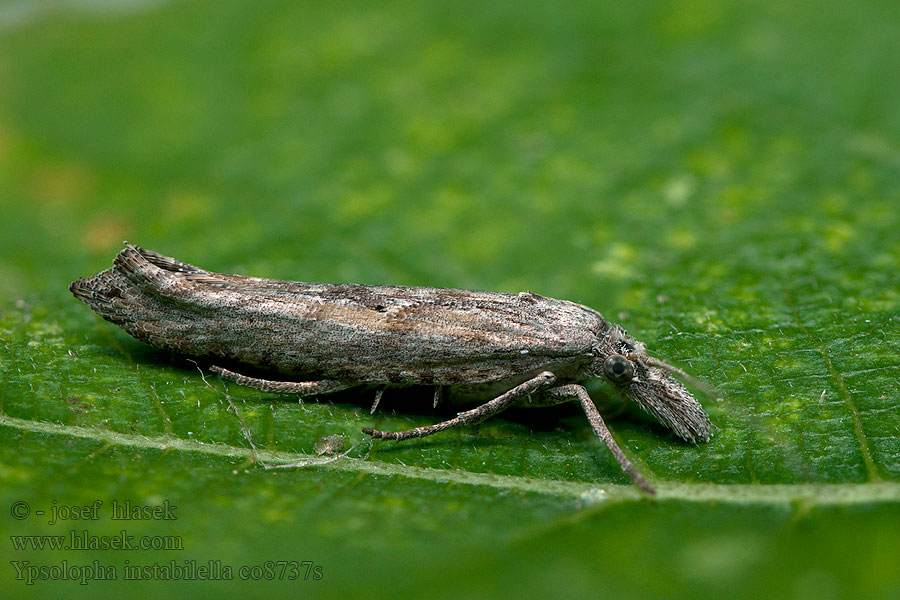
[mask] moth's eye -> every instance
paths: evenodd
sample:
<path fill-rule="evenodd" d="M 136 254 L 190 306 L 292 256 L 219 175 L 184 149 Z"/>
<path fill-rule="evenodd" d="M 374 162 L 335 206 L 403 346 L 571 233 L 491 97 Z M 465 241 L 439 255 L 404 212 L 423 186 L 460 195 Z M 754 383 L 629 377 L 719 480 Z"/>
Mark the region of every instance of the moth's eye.
<path fill-rule="evenodd" d="M 606 359 L 604 363 L 604 371 L 607 378 L 616 383 L 624 383 L 630 381 L 634 375 L 634 367 L 631 361 L 630 361 L 623 356 L 618 354 L 614 354 Z"/>

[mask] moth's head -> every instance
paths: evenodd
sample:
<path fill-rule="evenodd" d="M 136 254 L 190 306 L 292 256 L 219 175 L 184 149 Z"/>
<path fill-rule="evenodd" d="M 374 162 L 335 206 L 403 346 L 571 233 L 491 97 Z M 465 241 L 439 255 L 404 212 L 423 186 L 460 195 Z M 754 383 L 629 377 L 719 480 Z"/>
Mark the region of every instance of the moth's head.
<path fill-rule="evenodd" d="M 674 378 L 674 373 L 696 385 L 704 386 L 682 371 L 648 355 L 644 344 L 633 339 L 620 327 L 614 326 L 606 343 L 599 346 L 594 351 L 598 367 L 596 371 L 612 383 L 619 391 L 676 433 L 680 438 L 693 443 L 709 441 L 711 433 L 711 422 L 700 404 L 682 382 Z"/>

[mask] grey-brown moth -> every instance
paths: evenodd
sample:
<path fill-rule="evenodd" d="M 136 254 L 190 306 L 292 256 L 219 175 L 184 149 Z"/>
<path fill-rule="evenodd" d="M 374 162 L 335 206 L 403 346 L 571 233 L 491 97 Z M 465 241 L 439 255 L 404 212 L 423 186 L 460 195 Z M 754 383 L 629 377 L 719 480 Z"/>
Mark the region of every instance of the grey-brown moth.
<path fill-rule="evenodd" d="M 710 420 L 696 399 L 673 374 L 694 382 L 686 373 L 648 355 L 645 345 L 589 307 L 527 292 L 516 294 L 423 287 L 306 283 L 239 276 L 212 272 L 127 243 L 110 269 L 72 283 L 69 290 L 98 314 L 138 339 L 162 349 L 210 360 L 211 370 L 242 385 L 278 393 L 320 395 L 358 385 L 392 386 L 425 385 L 451 389 L 454 393 L 483 403 L 444 422 L 401 432 L 386 432 L 365 428 L 363 432 L 375 438 L 399 440 L 429 435 L 455 426 L 477 424 L 513 405 L 548 405 L 578 399 L 593 429 L 637 485 L 650 494 L 654 491 L 619 448 L 581 382 L 590 377 L 605 377 L 614 387 L 688 442 L 707 442 L 711 433 Z M 264 367 L 297 381 L 278 381 L 247 376 L 215 364 L 218 360 Z"/>

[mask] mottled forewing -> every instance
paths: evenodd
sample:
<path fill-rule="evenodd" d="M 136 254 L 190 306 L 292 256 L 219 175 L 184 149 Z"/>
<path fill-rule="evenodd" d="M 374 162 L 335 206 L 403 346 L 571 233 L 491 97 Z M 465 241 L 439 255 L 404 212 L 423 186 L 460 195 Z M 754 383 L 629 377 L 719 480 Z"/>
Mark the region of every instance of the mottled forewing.
<path fill-rule="evenodd" d="M 315 284 L 244 277 L 209 272 L 139 248 L 127 248 L 118 255 L 113 268 L 72 284 L 73 292 L 103 316 L 137 338 L 162 348 L 196 356 L 219 357 L 273 368 L 303 379 L 321 378 L 363 383 L 473 384 L 528 376 L 549 368 L 562 378 L 579 376 L 590 360 L 587 354 L 607 325 L 597 312 L 578 304 L 529 294 L 509 294 L 422 287 Z"/>

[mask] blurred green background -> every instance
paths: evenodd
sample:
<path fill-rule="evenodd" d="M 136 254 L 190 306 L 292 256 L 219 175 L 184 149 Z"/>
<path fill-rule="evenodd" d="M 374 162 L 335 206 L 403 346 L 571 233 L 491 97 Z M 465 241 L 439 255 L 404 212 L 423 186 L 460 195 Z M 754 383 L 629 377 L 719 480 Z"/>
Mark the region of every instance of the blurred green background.
<path fill-rule="evenodd" d="M 700 0 L 617 3 L 432 2 L 4 1 L 0 1 L 0 411 L 0 571 L 4 597 L 151 597 L 208 593 L 224 597 L 561 597 L 900 598 L 900 52 L 900 6 L 895 2 L 708 2 Z M 342 433 L 350 444 L 362 440 L 361 427 L 408 428 L 444 419 L 453 410 L 386 394 L 379 414 L 368 415 L 371 394 L 355 393 L 303 404 L 202 377 L 193 365 L 134 341 L 71 297 L 68 282 L 108 267 L 124 239 L 213 270 L 308 281 L 429 285 L 537 293 L 586 303 L 620 323 L 661 357 L 720 387 L 724 400 L 703 399 L 718 431 L 709 445 L 687 446 L 596 383 L 589 388 L 620 443 L 660 490 L 658 500 L 640 497 L 593 434 L 577 406 L 510 412 L 481 425 L 399 445 L 377 443 L 364 459 L 290 470 L 265 470 L 255 464 L 228 399 L 239 409 L 265 459 L 307 459 L 320 436 Z M 181 536 L 183 550 L 91 551 L 17 549 L 12 535 L 117 534 Z M 168 564 L 232 565 L 235 581 L 122 581 L 124 566 Z M 62 565 L 114 565 L 118 581 L 17 581 L 17 567 Z M 296 580 L 240 581 L 238 567 L 311 560 L 323 577 Z M 177 505 L 176 521 L 111 521 L 111 500 Z M 98 520 L 49 523 L 33 511 L 105 501 Z M 29 504 L 28 518 L 12 518 L 16 501 Z"/>

